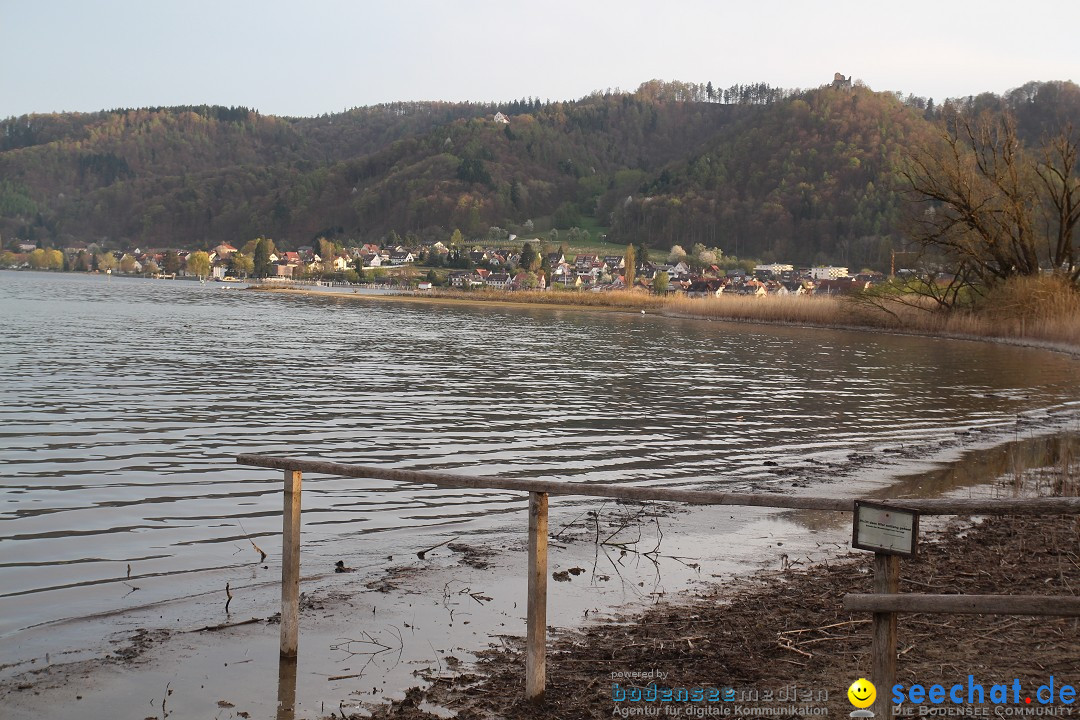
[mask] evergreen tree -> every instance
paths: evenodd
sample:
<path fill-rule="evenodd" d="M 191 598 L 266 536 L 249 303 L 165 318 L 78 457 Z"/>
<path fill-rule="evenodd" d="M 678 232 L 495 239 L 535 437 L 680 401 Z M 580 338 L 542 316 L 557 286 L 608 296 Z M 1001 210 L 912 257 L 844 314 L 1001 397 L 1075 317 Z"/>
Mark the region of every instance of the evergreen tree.
<path fill-rule="evenodd" d="M 624 274 L 626 286 L 629 288 L 633 287 L 636 274 L 636 256 L 635 249 L 633 244 L 628 244 L 625 251 L 624 258 Z"/>
<path fill-rule="evenodd" d="M 539 268 L 540 264 L 540 260 L 531 243 L 527 242 L 523 244 L 519 266 L 523 270 L 527 272 L 532 272 Z"/>
<path fill-rule="evenodd" d="M 254 265 L 255 277 L 260 278 L 268 277 L 272 271 L 270 257 L 271 252 L 269 239 L 259 238 L 255 248 L 253 261 Z"/>

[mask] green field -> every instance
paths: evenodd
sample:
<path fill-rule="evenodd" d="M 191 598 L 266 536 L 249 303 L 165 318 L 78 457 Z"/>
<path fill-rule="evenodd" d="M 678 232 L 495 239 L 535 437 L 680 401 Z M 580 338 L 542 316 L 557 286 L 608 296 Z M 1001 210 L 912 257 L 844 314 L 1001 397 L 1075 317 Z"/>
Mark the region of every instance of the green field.
<path fill-rule="evenodd" d="M 568 260 L 572 261 L 576 255 L 585 253 L 596 254 L 601 256 L 614 255 L 623 256 L 626 245 L 608 242 L 598 239 L 607 235 L 609 228 L 600 224 L 596 218 L 590 217 L 582 217 L 578 228 L 588 231 L 590 239 L 586 242 L 577 241 L 573 242 L 568 240 L 569 229 L 559 229 L 558 245 L 566 245 Z M 546 243 L 551 245 L 547 232 L 542 233 L 522 234 L 514 242 L 532 242 L 539 247 Z"/>

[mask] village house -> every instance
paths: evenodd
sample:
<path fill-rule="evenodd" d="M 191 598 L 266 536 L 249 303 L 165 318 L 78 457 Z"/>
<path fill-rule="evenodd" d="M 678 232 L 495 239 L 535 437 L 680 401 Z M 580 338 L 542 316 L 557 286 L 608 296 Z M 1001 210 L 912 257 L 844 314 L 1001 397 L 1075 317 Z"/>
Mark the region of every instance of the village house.
<path fill-rule="evenodd" d="M 528 289 L 526 285 L 529 273 L 524 272 L 518 272 L 511 283 L 511 290 L 517 290 Z M 535 289 L 542 290 L 546 290 L 547 286 L 546 278 L 541 274 L 537 275 Z"/>
<path fill-rule="evenodd" d="M 598 256 L 594 254 L 578 254 L 575 259 L 575 268 L 579 273 L 591 269 L 599 260 Z"/>
<path fill-rule="evenodd" d="M 781 277 L 783 273 L 794 271 L 794 266 L 787 264 L 773 263 L 771 264 L 759 264 L 754 267 L 754 275 L 760 279 L 768 279 L 776 277 Z"/>
<path fill-rule="evenodd" d="M 850 294 L 868 289 L 870 286 L 870 281 L 857 281 L 853 278 L 843 277 L 833 279 L 822 279 L 817 282 L 814 290 L 814 294 L 839 295 L 845 295 Z"/>
<path fill-rule="evenodd" d="M 390 253 L 389 261 L 393 265 L 402 265 L 415 262 L 415 257 L 412 252 L 405 250 L 398 250 Z"/>
<path fill-rule="evenodd" d="M 724 292 L 725 286 L 724 282 L 718 279 L 703 279 L 694 280 L 686 289 L 688 297 L 707 297 L 709 296 L 718 297 Z"/>
<path fill-rule="evenodd" d="M 506 273 L 491 273 L 485 280 L 486 286 L 495 289 L 505 290 L 510 288 L 511 276 Z"/>
<path fill-rule="evenodd" d="M 563 261 L 554 265 L 549 265 L 553 277 L 559 277 L 573 272 L 573 268 L 569 264 Z"/>
<path fill-rule="evenodd" d="M 580 276 L 571 272 L 567 272 L 553 279 L 552 285 L 567 288 L 576 288 L 581 286 L 581 281 Z"/>
<path fill-rule="evenodd" d="M 815 280 L 829 280 L 849 277 L 849 272 L 847 267 L 828 266 L 818 266 L 810 269 L 810 276 Z"/>
<path fill-rule="evenodd" d="M 479 287 L 485 284 L 485 276 L 476 272 L 464 271 L 450 273 L 448 277 L 451 286 L 457 288 L 470 288 Z"/>

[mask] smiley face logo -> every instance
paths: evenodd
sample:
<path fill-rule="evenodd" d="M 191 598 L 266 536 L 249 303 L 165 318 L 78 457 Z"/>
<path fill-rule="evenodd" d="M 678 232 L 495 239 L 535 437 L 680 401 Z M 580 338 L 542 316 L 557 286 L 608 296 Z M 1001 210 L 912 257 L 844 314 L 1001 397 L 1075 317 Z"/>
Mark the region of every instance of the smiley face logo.
<path fill-rule="evenodd" d="M 873 704 L 876 697 L 876 688 L 872 683 L 864 678 L 860 678 L 853 683 L 848 689 L 848 697 L 851 704 L 857 708 L 864 709 Z"/>

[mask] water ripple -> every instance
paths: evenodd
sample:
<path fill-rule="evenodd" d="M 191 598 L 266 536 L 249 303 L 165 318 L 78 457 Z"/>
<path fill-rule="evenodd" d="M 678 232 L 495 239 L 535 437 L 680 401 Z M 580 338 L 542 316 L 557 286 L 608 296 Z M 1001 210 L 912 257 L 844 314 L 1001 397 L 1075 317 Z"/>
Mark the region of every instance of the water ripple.
<path fill-rule="evenodd" d="M 238 452 L 268 452 L 363 464 L 581 482 L 662 483 L 677 487 L 732 487 L 777 478 L 778 467 L 811 481 L 848 455 L 940 440 L 974 428 L 1002 432 L 1015 426 L 1017 414 L 1077 408 L 1077 364 L 1069 359 L 1015 348 L 823 330 L 751 327 L 567 310 L 424 306 L 222 291 L 213 284 L 0 272 L 0 464 L 4 491 L 0 505 L 0 585 L 7 600 L 0 616 L 0 637 L 58 617 L 124 608 L 128 564 L 143 590 L 138 602 L 209 590 L 255 537 L 276 563 L 280 554 L 280 477 L 274 472 L 234 465 Z M 454 533 L 486 527 L 522 507 L 520 494 L 492 491 L 442 491 L 374 481 L 305 477 L 304 542 L 314 566 L 332 554 L 386 555 L 394 531 L 454 525 Z"/>

